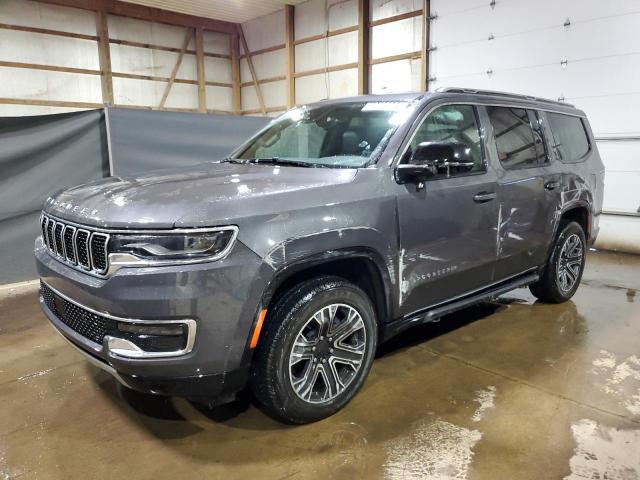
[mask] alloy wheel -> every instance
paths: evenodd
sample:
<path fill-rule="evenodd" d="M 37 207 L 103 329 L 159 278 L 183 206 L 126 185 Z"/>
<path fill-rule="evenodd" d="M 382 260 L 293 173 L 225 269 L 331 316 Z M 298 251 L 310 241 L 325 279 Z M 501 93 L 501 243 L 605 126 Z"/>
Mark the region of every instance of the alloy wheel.
<path fill-rule="evenodd" d="M 571 234 L 563 243 L 558 259 L 556 274 L 556 278 L 559 288 L 564 292 L 570 291 L 575 285 L 579 277 L 583 259 L 583 248 L 582 241 L 577 234 Z"/>
<path fill-rule="evenodd" d="M 332 400 L 342 393 L 356 376 L 363 364 L 366 348 L 366 331 L 364 322 L 359 312 L 354 308 L 345 304 L 331 304 L 317 311 L 304 325 L 297 335 L 289 356 L 289 377 L 292 388 L 298 397 L 309 403 L 322 403 Z"/>

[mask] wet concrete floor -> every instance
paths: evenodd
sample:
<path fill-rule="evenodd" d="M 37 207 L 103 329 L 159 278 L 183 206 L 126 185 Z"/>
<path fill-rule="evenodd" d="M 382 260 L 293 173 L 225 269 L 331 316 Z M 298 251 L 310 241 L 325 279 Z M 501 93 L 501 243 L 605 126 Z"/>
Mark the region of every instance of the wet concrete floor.
<path fill-rule="evenodd" d="M 109 376 L 88 364 L 54 332 L 39 309 L 36 288 L 0 291 L 0 479 L 87 479 L 91 478 L 162 479 L 283 479 L 287 478 L 490 479 L 640 479 L 640 258 L 599 252 L 590 254 L 584 280 L 573 301 L 560 305 L 538 304 L 526 289 L 520 289 L 489 303 L 463 310 L 435 324 L 418 327 L 382 346 L 363 390 L 343 411 L 328 420 L 302 427 L 285 426 L 270 419 L 245 399 L 212 410 L 180 399 L 163 399 L 123 391 Z"/>

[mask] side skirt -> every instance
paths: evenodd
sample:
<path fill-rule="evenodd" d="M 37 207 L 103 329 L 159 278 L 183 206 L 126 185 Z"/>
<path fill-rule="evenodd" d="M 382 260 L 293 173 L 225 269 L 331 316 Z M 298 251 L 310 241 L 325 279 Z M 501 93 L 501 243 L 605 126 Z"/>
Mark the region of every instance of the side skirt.
<path fill-rule="evenodd" d="M 413 326 L 431 322 L 435 322 L 445 315 L 481 302 L 495 298 L 514 289 L 521 287 L 526 286 L 539 280 L 539 273 L 527 273 L 476 292 L 449 301 L 406 316 L 385 325 L 382 334 L 382 342 L 387 340 Z"/>

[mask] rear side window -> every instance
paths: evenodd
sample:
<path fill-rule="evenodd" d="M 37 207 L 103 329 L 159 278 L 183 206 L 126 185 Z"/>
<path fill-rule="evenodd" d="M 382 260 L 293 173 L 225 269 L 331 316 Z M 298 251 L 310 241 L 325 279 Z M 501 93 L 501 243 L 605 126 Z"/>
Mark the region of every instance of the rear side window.
<path fill-rule="evenodd" d="M 554 113 L 546 113 L 548 122 L 552 135 L 552 145 L 557 157 L 561 162 L 568 163 L 573 163 L 582 161 L 588 152 L 590 147 L 589 142 L 584 125 L 581 118 L 572 116 Z"/>
<path fill-rule="evenodd" d="M 526 109 L 488 106 L 487 112 L 493 128 L 499 160 L 505 169 L 529 168 L 537 166 L 545 161 L 545 156 L 542 139 L 539 130 L 532 129 L 529 113 Z"/>

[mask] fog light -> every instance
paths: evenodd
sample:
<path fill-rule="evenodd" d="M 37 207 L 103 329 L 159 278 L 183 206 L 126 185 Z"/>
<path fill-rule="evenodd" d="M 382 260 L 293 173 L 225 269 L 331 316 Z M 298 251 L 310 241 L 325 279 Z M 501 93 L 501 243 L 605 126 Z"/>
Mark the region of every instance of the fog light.
<path fill-rule="evenodd" d="M 163 336 L 168 335 L 184 335 L 184 330 L 183 325 L 179 324 L 163 325 L 151 325 L 127 323 L 118 323 L 118 330 L 139 335 Z"/>
<path fill-rule="evenodd" d="M 182 355 L 189 352 L 193 347 L 195 332 L 195 322 L 191 320 L 152 323 L 142 322 L 117 322 L 117 330 L 112 330 L 107 337 L 107 347 L 111 353 L 120 356 L 132 358 L 158 357 Z"/>

